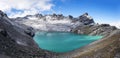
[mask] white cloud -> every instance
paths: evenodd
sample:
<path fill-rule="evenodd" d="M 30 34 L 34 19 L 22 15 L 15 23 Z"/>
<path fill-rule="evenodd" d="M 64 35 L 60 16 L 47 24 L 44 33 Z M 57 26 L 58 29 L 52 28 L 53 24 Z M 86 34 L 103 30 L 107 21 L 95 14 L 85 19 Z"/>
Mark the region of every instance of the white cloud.
<path fill-rule="evenodd" d="M 120 21 L 114 21 L 116 22 L 111 22 L 110 25 L 117 26 L 115 27 L 120 28 Z"/>
<path fill-rule="evenodd" d="M 34 14 L 38 12 L 47 11 L 51 10 L 51 9 L 54 5 L 50 2 L 53 0 L 0 0 L 0 10 L 1 10 L 5 12 L 10 13 L 10 15 L 11 17 L 22 16 L 29 14 Z M 11 11 L 12 9 L 21 10 L 24 12 L 18 12 L 20 11 L 16 12 Z"/>

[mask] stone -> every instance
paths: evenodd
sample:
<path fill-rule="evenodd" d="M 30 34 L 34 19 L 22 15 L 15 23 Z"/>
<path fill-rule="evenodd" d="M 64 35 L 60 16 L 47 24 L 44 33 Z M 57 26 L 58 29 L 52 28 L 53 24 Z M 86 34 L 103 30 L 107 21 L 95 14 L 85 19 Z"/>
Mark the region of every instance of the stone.
<path fill-rule="evenodd" d="M 111 26 L 108 24 L 102 24 L 99 26 L 104 27 Z"/>
<path fill-rule="evenodd" d="M 24 32 L 27 34 L 32 37 L 34 37 L 35 33 L 35 31 L 32 27 L 28 27 L 30 28 L 26 28 L 28 29 Z"/>
<path fill-rule="evenodd" d="M 0 58 L 2 57 L 5 58 L 44 58 L 43 54 L 44 55 L 46 54 L 47 57 L 49 55 L 45 53 L 45 50 L 40 49 L 36 43 L 34 41 L 32 37 L 34 36 L 34 33 L 33 28 L 19 24 L 16 23 L 11 20 L 9 20 L 11 19 L 7 17 L 6 14 L 1 11 L 0 12 L 0 47 L 1 45 L 0 52 Z M 51 58 L 51 56 L 50 56 L 47 58 Z M 1 56 L 2 55 L 4 56 Z"/>
<path fill-rule="evenodd" d="M 75 29 L 72 30 L 72 32 L 78 33 L 78 34 L 88 34 L 88 35 L 107 35 L 110 34 L 110 32 L 114 31 L 114 30 L 117 30 L 117 28 L 115 26 L 111 26 L 107 24 L 101 24 L 101 25 L 84 25 L 84 26 L 78 26 L 78 27 L 76 27 Z M 81 32 L 78 32 L 77 30 L 81 30 Z M 77 32 L 76 31 L 77 31 Z"/>
<path fill-rule="evenodd" d="M 85 24 L 86 25 L 88 25 L 94 23 L 93 17 L 92 19 L 88 14 L 89 13 L 86 13 L 84 14 L 78 17 L 80 18 L 77 20 Z"/>
<path fill-rule="evenodd" d="M 68 16 L 69 19 L 73 19 L 73 16 L 71 15 Z"/>

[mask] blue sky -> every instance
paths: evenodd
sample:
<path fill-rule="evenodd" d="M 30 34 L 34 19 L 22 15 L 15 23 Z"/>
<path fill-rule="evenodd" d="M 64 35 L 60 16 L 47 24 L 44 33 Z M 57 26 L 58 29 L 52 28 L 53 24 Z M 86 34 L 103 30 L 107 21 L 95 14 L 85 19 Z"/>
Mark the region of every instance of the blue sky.
<path fill-rule="evenodd" d="M 105 23 L 109 21 L 110 22 L 114 21 L 114 20 L 118 21 L 116 20 L 120 20 L 118 17 L 119 11 L 118 12 L 119 3 L 120 1 L 116 0 L 64 0 L 62 1 L 58 0 L 54 0 L 53 2 L 55 5 L 55 7 L 53 7 L 53 11 L 54 9 L 56 13 L 61 13 L 65 15 L 70 15 L 68 14 L 75 16 L 75 17 L 79 16 L 84 13 L 87 12 L 88 12 L 90 16 L 92 16 L 95 20 L 96 22 Z"/>
<path fill-rule="evenodd" d="M 81 15 L 86 12 L 88 12 L 90 16 L 92 16 L 94 18 L 95 22 L 102 23 L 108 23 L 112 25 L 120 26 L 120 0 L 19 0 L 21 1 L 17 0 L 0 0 L 0 9 L 7 13 L 9 16 L 10 17 L 25 16 L 25 15 L 39 13 L 37 12 L 44 14 L 51 14 L 53 13 L 62 14 L 66 16 L 69 15 L 74 15 L 72 16 L 77 17 Z"/>

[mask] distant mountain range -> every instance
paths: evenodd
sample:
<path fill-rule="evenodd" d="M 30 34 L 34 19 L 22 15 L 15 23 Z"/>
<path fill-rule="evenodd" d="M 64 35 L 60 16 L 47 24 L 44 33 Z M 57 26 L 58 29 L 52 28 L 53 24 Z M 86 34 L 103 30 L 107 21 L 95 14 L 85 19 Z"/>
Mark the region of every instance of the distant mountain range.
<path fill-rule="evenodd" d="M 72 16 L 71 15 L 67 16 L 63 16 L 62 14 L 58 14 L 46 15 L 43 16 L 42 14 L 28 15 L 24 17 L 21 17 L 13 18 L 14 21 L 21 24 L 25 24 L 25 25 L 33 27 L 35 30 L 38 30 L 41 31 L 39 30 L 44 31 L 64 31 L 68 32 L 72 29 L 76 28 L 77 26 L 84 25 L 94 25 L 95 23 L 93 19 L 94 18 L 92 18 L 87 14 L 89 13 L 86 13 L 82 15 L 77 18 L 75 18 Z"/>

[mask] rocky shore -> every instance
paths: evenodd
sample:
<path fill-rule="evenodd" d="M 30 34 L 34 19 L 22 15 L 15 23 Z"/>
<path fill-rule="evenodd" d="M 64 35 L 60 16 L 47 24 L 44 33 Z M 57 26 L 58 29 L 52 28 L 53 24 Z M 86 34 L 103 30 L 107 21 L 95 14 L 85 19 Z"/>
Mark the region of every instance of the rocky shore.
<path fill-rule="evenodd" d="M 57 14 L 49 15 L 50 16 L 46 15 L 44 16 L 40 14 L 32 15 L 28 15 L 24 17 L 12 18 L 8 18 L 6 14 L 1 11 L 0 12 L 0 47 L 0 58 L 120 58 L 120 30 L 114 26 L 110 26 L 109 24 L 96 24 L 92 18 L 86 13 L 82 15 L 77 18 L 75 18 L 70 15 L 67 17 L 66 17 L 62 15 L 55 15 Z M 103 38 L 88 45 L 79 49 L 70 52 L 64 53 L 55 53 L 47 51 L 40 49 L 36 43 L 35 43 L 33 39 L 35 31 L 41 31 L 39 30 L 50 31 L 48 30 L 57 31 L 64 31 L 73 32 L 78 34 L 95 35 L 100 35 L 104 36 Z M 43 29 L 39 29 L 42 27 L 38 24 L 42 24 Z M 35 20 L 31 20 L 34 18 L 35 18 Z M 57 22 L 58 23 L 54 24 L 53 23 Z M 59 30 L 56 30 L 56 28 L 58 29 L 59 27 Z M 51 22 L 54 21 L 56 21 L 55 22 Z M 62 22 L 65 21 L 64 23 Z M 35 28 L 38 27 L 40 28 Z M 47 20 L 48 19 L 50 20 Z"/>

